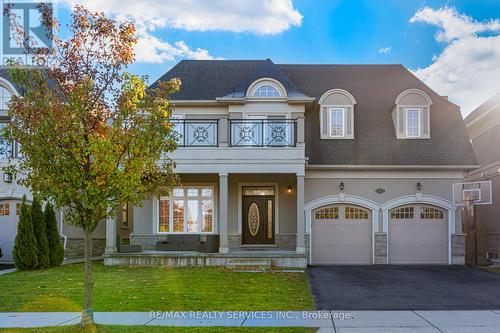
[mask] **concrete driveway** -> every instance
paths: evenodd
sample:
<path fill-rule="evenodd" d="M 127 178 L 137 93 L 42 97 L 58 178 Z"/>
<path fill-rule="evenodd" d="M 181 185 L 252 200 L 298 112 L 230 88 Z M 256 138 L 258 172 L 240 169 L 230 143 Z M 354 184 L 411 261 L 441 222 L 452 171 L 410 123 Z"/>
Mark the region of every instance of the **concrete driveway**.
<path fill-rule="evenodd" d="M 307 271 L 310 285 L 316 305 L 318 310 L 470 310 L 500 309 L 500 274 L 461 266 L 399 266 L 386 265 L 382 266 L 326 266 L 310 267 Z"/>

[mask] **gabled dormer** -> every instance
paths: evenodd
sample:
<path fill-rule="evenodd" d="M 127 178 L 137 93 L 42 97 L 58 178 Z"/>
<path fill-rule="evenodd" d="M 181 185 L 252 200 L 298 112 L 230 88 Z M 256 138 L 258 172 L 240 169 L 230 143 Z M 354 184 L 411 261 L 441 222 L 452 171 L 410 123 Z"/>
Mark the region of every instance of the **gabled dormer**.
<path fill-rule="evenodd" d="M 429 95 L 420 89 L 408 89 L 399 94 L 395 102 L 395 107 L 392 112 L 392 116 L 396 133 L 396 137 L 399 139 L 428 139 L 431 137 L 430 128 L 430 114 L 431 106 L 433 103 Z"/>

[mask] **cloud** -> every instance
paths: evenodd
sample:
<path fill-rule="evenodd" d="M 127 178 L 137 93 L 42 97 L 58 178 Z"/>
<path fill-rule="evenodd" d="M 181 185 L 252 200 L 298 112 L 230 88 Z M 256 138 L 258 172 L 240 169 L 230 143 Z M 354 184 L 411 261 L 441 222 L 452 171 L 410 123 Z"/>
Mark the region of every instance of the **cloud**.
<path fill-rule="evenodd" d="M 439 93 L 443 95 L 448 95 L 452 101 L 460 105 L 464 116 L 468 114 L 492 96 L 500 91 L 500 19 L 479 22 L 470 17 L 460 13 L 454 8 L 445 7 L 437 10 L 426 7 L 420 10 L 410 19 L 410 23 L 421 22 L 436 26 L 440 29 L 435 36 L 436 40 L 447 44 L 441 54 L 433 56 L 433 63 L 426 67 L 415 70 L 414 74 Z"/>
<path fill-rule="evenodd" d="M 142 22 L 151 30 L 168 27 L 182 29 L 190 31 L 214 31 L 247 32 L 259 34 L 275 34 L 283 32 L 293 26 L 300 26 L 302 21 L 302 15 L 294 8 L 291 0 L 265 0 L 259 1 L 237 0 L 177 0 L 173 1 L 161 0 L 144 0 L 140 1 L 134 0 L 60 0 L 66 4 L 72 6 L 76 4 L 82 4 L 91 10 L 101 11 L 138 22 Z"/>
<path fill-rule="evenodd" d="M 392 48 L 390 47 L 383 47 L 385 48 L 380 48 L 378 51 L 378 53 L 383 54 L 390 54 L 392 50 Z"/>

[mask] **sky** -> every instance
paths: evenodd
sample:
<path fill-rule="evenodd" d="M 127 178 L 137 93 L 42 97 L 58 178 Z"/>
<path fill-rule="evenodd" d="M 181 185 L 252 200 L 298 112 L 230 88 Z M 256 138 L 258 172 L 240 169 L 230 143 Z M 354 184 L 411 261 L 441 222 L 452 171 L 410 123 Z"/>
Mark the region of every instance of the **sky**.
<path fill-rule="evenodd" d="M 339 0 L 59 0 L 58 17 L 62 24 L 69 22 L 71 9 L 75 4 L 83 4 L 89 9 L 101 11 L 119 21 L 128 20 L 136 24 L 139 41 L 135 48 L 136 62 L 127 69 L 134 74 L 147 75 L 151 84 L 182 59 L 270 59 L 276 63 L 387 64 L 403 64 L 439 94 L 448 96 L 450 100 L 460 106 L 464 117 L 489 98 L 500 91 L 500 0 L 450 0 L 446 1 L 428 0 Z"/>

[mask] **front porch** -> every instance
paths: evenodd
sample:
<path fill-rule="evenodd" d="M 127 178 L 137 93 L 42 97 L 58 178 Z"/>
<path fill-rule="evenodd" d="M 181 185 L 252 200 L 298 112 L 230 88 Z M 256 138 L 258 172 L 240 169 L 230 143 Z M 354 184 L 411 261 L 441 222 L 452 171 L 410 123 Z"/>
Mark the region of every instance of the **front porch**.
<path fill-rule="evenodd" d="M 307 267 L 308 258 L 306 254 L 302 254 L 290 250 L 268 249 L 243 249 L 239 250 L 231 250 L 226 253 L 203 253 L 192 251 L 167 251 L 145 250 L 140 252 L 130 253 L 108 253 L 104 255 L 104 264 L 109 265 L 142 266 L 194 267 L 219 266 L 238 269 L 259 269 L 288 268 L 301 269 Z"/>
<path fill-rule="evenodd" d="M 180 184 L 168 196 L 154 197 L 145 201 L 141 207 L 132 207 L 132 211 L 123 212 L 118 218 L 107 220 L 105 265 L 177 266 L 213 266 L 269 268 L 278 267 L 302 268 L 306 266 L 308 257 L 305 250 L 304 195 L 304 176 L 296 173 L 254 174 L 245 173 L 217 174 L 180 174 Z M 122 244 L 129 249 L 121 251 Z"/>

